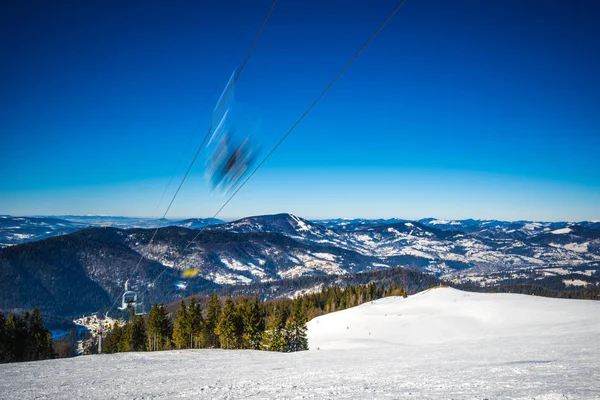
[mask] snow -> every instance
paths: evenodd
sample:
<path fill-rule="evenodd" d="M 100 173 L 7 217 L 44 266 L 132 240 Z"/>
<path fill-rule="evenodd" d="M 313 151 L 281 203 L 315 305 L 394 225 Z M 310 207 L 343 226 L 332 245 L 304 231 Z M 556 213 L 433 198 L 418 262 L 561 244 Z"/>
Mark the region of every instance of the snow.
<path fill-rule="evenodd" d="M 543 225 L 539 223 L 535 222 L 531 223 L 529 223 L 525 224 L 522 228 L 524 230 L 530 230 L 534 231 L 538 229 L 543 227 Z"/>
<path fill-rule="evenodd" d="M 569 280 L 563 280 L 563 283 L 567 286 L 588 286 L 589 284 L 589 282 L 577 279 L 573 279 Z"/>
<path fill-rule="evenodd" d="M 374 262 L 371 264 L 373 267 L 377 267 L 390 268 L 390 266 L 386 264 L 378 263 Z"/>
<path fill-rule="evenodd" d="M 303 275 L 308 274 L 313 271 L 313 269 L 302 265 L 295 267 L 282 272 L 279 272 L 278 275 L 283 279 L 291 279 L 299 277 Z"/>
<path fill-rule="evenodd" d="M 301 262 L 296 258 L 288 254 L 287 256 L 286 254 L 286 258 L 293 262 L 297 264 L 301 264 Z"/>
<path fill-rule="evenodd" d="M 567 234 L 573 231 L 569 228 L 563 228 L 556 230 L 550 232 L 553 234 Z"/>
<path fill-rule="evenodd" d="M 220 258 L 220 262 L 225 266 L 231 270 L 238 271 L 247 271 L 252 272 L 254 264 L 248 263 L 245 264 L 231 257 L 221 256 Z"/>
<path fill-rule="evenodd" d="M 552 243 L 549 243 L 549 246 L 557 248 L 563 248 L 563 249 L 579 253 L 586 253 L 588 252 L 588 248 L 589 242 L 584 242 L 586 243 L 569 243 L 564 245 Z"/>
<path fill-rule="evenodd" d="M 227 273 L 212 272 L 206 275 L 206 279 L 210 280 L 218 284 L 239 284 L 237 283 L 246 284 L 252 282 L 252 280 L 242 275 L 233 274 Z"/>
<path fill-rule="evenodd" d="M 311 228 L 303 221 L 299 218 L 294 215 L 291 215 L 290 213 L 290 217 L 296 222 L 298 231 L 311 231 Z"/>
<path fill-rule="evenodd" d="M 334 261 L 336 260 L 336 256 L 328 253 L 311 253 L 315 256 L 319 258 L 324 259 L 330 261 Z"/>
<path fill-rule="evenodd" d="M 323 288 L 324 285 L 321 283 L 309 288 L 302 289 L 298 290 L 287 296 L 288 298 L 295 299 L 296 297 L 311 294 L 320 292 Z"/>
<path fill-rule="evenodd" d="M 0 365 L 0 398 L 6 399 L 183 398 L 220 399 L 261 398 L 373 399 L 396 398 L 435 399 L 600 399 L 600 347 L 596 345 L 600 330 L 600 302 L 580 300 L 552 299 L 513 294 L 475 294 L 444 288 L 431 290 L 406 298 L 387 298 L 313 319 L 308 325 L 310 351 L 295 353 L 276 353 L 252 351 L 193 350 L 89 356 L 67 359 Z"/>
<path fill-rule="evenodd" d="M 14 240 L 20 240 L 29 239 L 35 236 L 35 234 L 26 234 L 15 233 L 7 235 L 10 238 Z"/>
<path fill-rule="evenodd" d="M 569 243 L 563 246 L 565 249 L 576 252 L 582 253 L 586 253 L 588 252 L 588 248 L 589 242 L 584 242 L 586 243 Z"/>
<path fill-rule="evenodd" d="M 441 224 L 445 225 L 450 223 L 450 221 L 446 221 L 445 219 L 435 219 L 433 220 L 428 222 L 432 225 L 441 225 Z"/>
<path fill-rule="evenodd" d="M 389 228 L 386 230 L 390 233 L 393 233 L 397 235 L 401 235 L 401 233 L 397 230 L 393 228 Z"/>
<path fill-rule="evenodd" d="M 434 225 L 442 224 L 445 225 L 450 224 L 454 224 L 452 223 L 456 221 L 442 220 L 433 220 L 429 222 L 429 224 Z"/>
<path fill-rule="evenodd" d="M 486 294 L 465 292 L 450 288 L 436 288 L 411 296 L 406 299 L 395 297 L 385 298 L 350 309 L 317 318 L 309 322 L 309 340 L 312 348 L 329 349 L 346 349 L 358 347 L 378 347 L 437 344 L 458 341 L 462 342 L 487 338 L 510 337 L 530 334 L 534 336 L 540 335 L 540 326 L 568 328 L 570 324 L 581 324 L 586 326 L 593 322 L 600 331 L 600 302 L 564 300 L 512 294 Z"/>
<path fill-rule="evenodd" d="M 545 269 L 541 269 L 539 270 L 541 273 L 543 277 L 561 275 L 566 275 L 570 273 L 568 270 L 561 268 L 549 268 Z"/>

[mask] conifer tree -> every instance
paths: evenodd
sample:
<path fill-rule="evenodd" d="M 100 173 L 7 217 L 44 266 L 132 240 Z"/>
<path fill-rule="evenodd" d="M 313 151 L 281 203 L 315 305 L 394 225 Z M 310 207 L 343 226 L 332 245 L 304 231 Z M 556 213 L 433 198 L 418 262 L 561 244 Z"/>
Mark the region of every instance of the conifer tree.
<path fill-rule="evenodd" d="M 8 362 L 16 362 L 25 360 L 27 335 L 27 325 L 25 321 L 25 316 L 22 317 L 11 314 L 7 321 L 8 340 L 10 352 L 8 356 L 9 360 Z M 27 319 L 29 314 L 25 313 Z"/>
<path fill-rule="evenodd" d="M 39 360 L 51 358 L 54 358 L 54 349 L 50 332 L 44 328 L 43 320 L 38 308 L 34 308 L 32 312 L 29 316 L 28 325 L 28 339 L 27 351 L 28 353 L 26 357 L 27 360 Z"/>
<path fill-rule="evenodd" d="M 251 302 L 246 302 L 240 313 L 243 327 L 242 340 L 242 348 L 260 350 L 260 344 L 264 329 L 263 309 L 260 301 L 257 295 L 255 295 Z"/>
<path fill-rule="evenodd" d="M 286 338 L 287 346 L 286 351 L 293 352 L 297 351 L 308 350 L 308 343 L 306 335 L 306 313 L 302 306 L 302 298 L 297 298 L 294 303 L 292 312 L 286 324 Z"/>
<path fill-rule="evenodd" d="M 266 328 L 262 336 L 260 347 L 262 350 L 283 352 L 287 350 L 286 333 L 285 335 L 286 313 L 285 308 L 281 306 L 275 306 L 272 310 L 269 316 Z"/>
<path fill-rule="evenodd" d="M 179 349 L 183 349 L 188 348 L 190 333 L 190 322 L 188 316 L 187 309 L 184 301 L 182 300 L 179 308 L 176 315 L 173 332 L 173 339 L 175 346 Z"/>
<path fill-rule="evenodd" d="M 148 315 L 147 327 L 148 344 L 148 348 L 150 351 L 163 350 L 169 347 L 172 329 L 171 323 L 167 315 L 167 312 L 164 304 L 158 305 L 154 303 Z"/>
<path fill-rule="evenodd" d="M 244 296 L 238 298 L 236 303 L 235 312 L 236 316 L 235 320 L 236 324 L 236 335 L 238 342 L 236 348 L 245 348 L 243 339 L 244 333 L 244 316 L 248 311 L 249 303 L 249 299 Z"/>
<path fill-rule="evenodd" d="M 143 317 L 138 315 L 132 315 L 130 322 L 126 326 L 124 338 L 126 342 L 127 351 L 146 351 L 146 344 L 147 340 L 145 323 Z"/>
<path fill-rule="evenodd" d="M 195 348 L 204 347 L 205 340 L 204 339 L 204 322 L 202 314 L 202 309 L 200 304 L 196 303 L 195 299 L 191 298 L 188 307 L 187 314 L 189 322 L 189 348 Z"/>
<path fill-rule="evenodd" d="M 103 345 L 103 352 L 108 354 L 112 353 L 116 353 L 122 351 L 123 345 L 123 340 L 124 328 L 118 324 L 116 322 L 107 334 L 104 340 Z"/>
<path fill-rule="evenodd" d="M 153 304 L 148 314 L 147 327 L 148 344 L 147 345 L 148 351 L 155 351 L 159 350 L 159 326 L 160 326 L 159 322 L 158 307 L 157 303 L 153 303 Z"/>
<path fill-rule="evenodd" d="M 370 282 L 368 286 L 369 296 L 371 301 L 374 300 L 376 300 L 378 298 L 377 293 L 377 288 L 374 282 Z"/>
<path fill-rule="evenodd" d="M 6 353 L 6 322 L 4 314 L 0 311 L 0 363 L 6 362 L 5 361 Z"/>
<path fill-rule="evenodd" d="M 233 349 L 237 348 L 237 318 L 234 301 L 229 295 L 225 302 L 218 325 L 217 326 L 216 332 L 219 336 L 219 339 L 221 344 L 221 348 L 226 349 Z"/>
<path fill-rule="evenodd" d="M 214 348 L 219 348 L 220 344 L 218 335 L 216 334 L 217 326 L 219 322 L 221 315 L 221 306 L 220 301 L 217 295 L 213 293 L 210 298 L 208 305 L 207 313 L 204 325 L 204 337 L 207 347 Z"/>

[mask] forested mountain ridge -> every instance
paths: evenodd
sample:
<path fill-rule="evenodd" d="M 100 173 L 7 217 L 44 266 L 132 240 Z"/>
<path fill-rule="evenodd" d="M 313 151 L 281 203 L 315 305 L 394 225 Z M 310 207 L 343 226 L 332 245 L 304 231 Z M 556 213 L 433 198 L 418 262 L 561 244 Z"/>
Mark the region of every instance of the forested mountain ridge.
<path fill-rule="evenodd" d="M 597 287 L 600 280 L 600 231 L 575 224 L 552 230 L 548 227 L 529 235 L 509 233 L 499 238 L 436 228 L 440 224 L 396 221 L 347 230 L 320 225 L 289 214 L 253 217 L 226 224 L 215 225 L 198 230 L 181 227 L 159 228 L 152 244 L 148 245 L 155 229 L 87 228 L 70 234 L 0 249 L 0 308 L 7 311 L 39 307 L 45 313 L 67 315 L 99 310 L 117 300 L 127 278 L 147 306 L 154 301 L 168 302 L 221 287 L 262 284 L 315 277 L 333 285 L 329 277 L 344 277 L 339 284 L 356 273 L 391 269 L 398 266 L 420 270 L 459 284 L 475 285 L 479 287 L 535 283 L 556 290 L 571 290 Z M 289 296 L 289 291 L 277 289 L 267 296 Z M 295 290 L 308 289 L 318 284 L 309 280 Z M 411 284 L 402 282 L 409 292 Z"/>

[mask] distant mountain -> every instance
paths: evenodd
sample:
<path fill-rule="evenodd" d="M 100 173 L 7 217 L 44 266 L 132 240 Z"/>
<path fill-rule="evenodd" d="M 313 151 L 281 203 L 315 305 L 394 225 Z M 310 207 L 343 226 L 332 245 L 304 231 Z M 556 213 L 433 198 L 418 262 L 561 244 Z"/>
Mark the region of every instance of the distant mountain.
<path fill-rule="evenodd" d="M 206 226 L 225 223 L 219 219 L 209 218 L 204 219 L 200 218 L 195 218 L 180 220 L 171 220 L 163 218 L 154 219 L 150 218 L 142 218 L 115 216 L 74 216 L 68 215 L 60 217 L 69 221 L 83 224 L 87 227 L 111 227 L 123 229 L 142 228 L 155 228 L 173 226 L 179 226 L 194 229 Z"/>
<path fill-rule="evenodd" d="M 13 245 L 36 241 L 73 232 L 90 227 L 113 227 L 125 229 L 138 228 L 153 228 L 171 226 L 179 226 L 197 229 L 202 227 L 225 223 L 221 220 L 210 218 L 204 219 L 198 218 L 175 221 L 164 219 L 153 219 L 105 216 L 75 216 L 69 215 L 57 217 L 14 217 L 7 215 L 0 215 L 0 248 Z"/>
<path fill-rule="evenodd" d="M 249 217 L 223 224 L 210 227 L 210 229 L 219 230 L 223 230 L 240 233 L 261 232 L 271 232 L 280 233 L 303 243 L 339 246 L 348 249 L 353 249 L 344 243 L 346 239 L 339 233 L 321 225 L 287 213 L 280 214 Z"/>
<path fill-rule="evenodd" d="M 86 227 L 87 225 L 63 219 L 48 217 L 14 217 L 3 214 L 0 218 L 0 247 L 24 243 L 43 239 L 55 236 L 71 233 Z"/>
<path fill-rule="evenodd" d="M 431 219 L 421 222 L 366 223 L 351 229 L 335 227 L 332 222 L 329 227 L 289 214 L 250 217 L 228 223 L 212 220 L 183 220 L 174 223 L 201 228 L 196 229 L 174 226 L 160 228 L 152 244 L 148 245 L 155 229 L 89 228 L 65 235 L 30 243 L 0 249 L 0 308 L 5 309 L 42 305 L 53 313 L 65 314 L 106 307 L 120 292 L 126 279 L 132 276 L 130 283 L 134 290 L 144 293 L 146 305 L 153 301 L 172 301 L 201 291 L 234 285 L 254 285 L 283 280 L 324 279 L 330 276 L 347 276 L 398 267 L 411 268 L 465 285 L 491 286 L 507 282 L 514 284 L 533 281 L 551 285 L 553 290 L 594 287 L 600 283 L 600 231 L 579 224 L 559 223 L 530 223 L 522 221 L 506 225 L 500 222 L 467 220 L 460 223 L 463 230 L 440 229 L 440 227 L 460 225 Z M 191 269 L 198 274 L 193 279 L 182 274 Z M 144 258 L 139 270 L 135 268 L 142 254 Z M 154 282 L 164 269 L 166 274 Z"/>
<path fill-rule="evenodd" d="M 458 220 L 442 220 L 431 218 L 427 218 L 418 221 L 422 224 L 444 230 L 452 230 L 475 234 L 482 237 L 493 237 L 498 238 L 503 237 L 522 238 L 540 233 L 546 231 L 563 228 L 571 224 L 567 222 L 545 222 L 523 221 L 476 220 L 472 219 Z"/>
<path fill-rule="evenodd" d="M 336 219 L 314 220 L 313 222 L 328 228 L 333 229 L 345 231 L 351 231 L 382 224 L 392 224 L 406 222 L 411 222 L 410 220 L 400 219 L 395 218 L 385 219 L 355 219 L 340 218 Z"/>
<path fill-rule="evenodd" d="M 183 220 L 180 221 L 172 222 L 167 226 L 176 226 L 183 227 L 191 229 L 198 229 L 210 226 L 222 224 L 225 222 L 219 219 L 211 218 L 205 218 L 207 219 L 199 218 L 191 218 Z"/>
<path fill-rule="evenodd" d="M 164 266 L 154 261 L 143 259 L 137 271 L 136 266 L 141 256 L 125 243 L 128 237 L 125 231 L 112 228 L 90 228 L 70 234 L 0 249 L 0 309 L 9 310 L 30 309 L 37 306 L 45 312 L 55 315 L 69 315 L 100 310 L 109 307 L 122 291 L 126 279 L 133 277 L 130 285 L 141 293 L 148 288 L 143 297 L 147 302 L 159 299 L 177 299 L 180 290 L 175 283 L 181 279 L 178 272 L 169 270 L 156 283 L 152 284 L 153 280 L 164 270 Z M 219 287 L 213 283 L 199 277 L 187 283 L 187 293 L 194 293 L 208 287 Z"/>
<path fill-rule="evenodd" d="M 90 228 L 67 235 L 0 249 L 0 309 L 8 310 L 29 308 L 37 306 L 46 312 L 57 315 L 66 315 L 99 310 L 107 307 L 118 297 L 126 280 L 131 277 L 130 286 L 144 295 L 144 301 L 148 304 L 154 301 L 172 301 L 203 290 L 231 284 L 258 282 L 311 275 L 343 274 L 380 268 L 375 258 L 335 247 L 307 245 L 281 234 L 272 232 L 240 233 L 216 230 L 202 230 L 194 243 L 184 252 L 182 251 L 199 231 L 176 227 L 160 228 L 152 245 L 146 246 L 154 231 L 150 229 L 121 230 L 113 228 Z M 192 268 L 201 271 L 195 278 L 184 278 L 181 273 Z M 135 268 L 143 252 L 144 258 L 139 269 Z M 154 282 L 166 267 L 167 273 Z"/>
<path fill-rule="evenodd" d="M 477 220 L 476 219 L 448 220 L 432 218 L 424 218 L 416 221 L 397 219 L 339 219 L 319 220 L 313 221 L 330 229 L 340 231 L 350 231 L 359 230 L 369 227 L 387 224 L 395 224 L 405 222 L 417 222 L 425 226 L 447 231 L 456 231 L 473 234 L 480 237 L 497 238 L 509 238 L 513 239 L 524 238 L 546 232 L 567 227 L 571 225 L 577 225 L 589 229 L 596 230 L 600 230 L 600 221 L 562 222 L 524 221 Z"/>
<path fill-rule="evenodd" d="M 600 221 L 584 221 L 577 224 L 585 228 L 595 230 L 600 230 Z"/>

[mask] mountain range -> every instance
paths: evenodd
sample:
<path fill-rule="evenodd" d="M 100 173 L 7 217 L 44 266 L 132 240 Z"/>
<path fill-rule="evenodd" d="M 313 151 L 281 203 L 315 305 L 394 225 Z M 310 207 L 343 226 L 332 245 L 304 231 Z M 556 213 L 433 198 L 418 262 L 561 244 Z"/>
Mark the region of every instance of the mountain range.
<path fill-rule="evenodd" d="M 263 216 L 251 217 L 228 223 L 222 220 L 213 218 L 191 218 L 179 220 L 125 217 L 119 216 L 73 215 L 51 216 L 20 216 L 0 215 L 0 247 L 30 242 L 70 233 L 90 227 L 112 227 L 124 229 L 141 228 L 155 228 L 175 226 L 197 229 L 217 225 L 232 225 L 249 224 L 253 221 L 263 220 L 265 225 L 274 224 L 270 229 L 275 229 L 277 224 L 274 220 L 277 216 Z M 558 222 L 482 220 L 471 219 L 457 220 L 445 220 L 433 218 L 425 218 L 415 221 L 395 218 L 385 219 L 339 219 L 312 220 L 311 222 L 323 228 L 347 232 L 359 230 L 378 225 L 388 225 L 409 222 L 417 222 L 425 226 L 439 229 L 468 233 L 481 237 L 500 237 L 522 238 L 548 231 L 564 228 L 573 225 L 595 230 L 600 230 L 600 221 Z"/>
<path fill-rule="evenodd" d="M 225 223 L 221 220 L 210 218 L 193 218 L 180 220 L 156 219 L 104 216 L 74 216 L 70 215 L 60 216 L 18 217 L 7 215 L 0 215 L 0 248 L 23 243 L 31 242 L 75 232 L 90 227 L 112 227 L 124 229 L 139 228 L 153 228 L 171 226 L 178 226 L 197 229 L 210 225 Z"/>
<path fill-rule="evenodd" d="M 218 220 L 146 221 L 144 227 L 82 227 L 87 217 L 76 220 L 36 219 L 37 226 L 62 226 L 66 220 L 78 226 L 64 226 L 59 229 L 73 228 L 77 231 L 33 242 L 0 248 L 0 309 L 11 310 L 37 306 L 57 315 L 84 313 L 107 308 L 117 300 L 127 279 L 147 304 L 154 301 L 168 302 L 194 294 L 231 286 L 266 284 L 280 289 L 263 291 L 264 296 L 293 295 L 294 291 L 310 290 L 321 284 L 334 284 L 322 278 L 388 270 L 395 267 L 410 268 L 416 273 L 406 285 L 425 280 L 423 273 L 459 284 L 492 286 L 508 282 L 547 284 L 557 291 L 600 287 L 600 230 L 597 222 L 574 223 L 560 222 L 445 221 L 430 219 L 418 221 L 390 220 L 339 220 L 311 221 L 289 214 L 250 217 L 227 223 Z M 4 216 L 1 220 L 15 230 L 15 223 L 31 224 L 30 220 Z M 112 219 L 111 223 L 138 224 L 142 222 Z M 150 245 L 156 223 L 170 225 L 160 228 Z M 109 224 L 105 216 L 86 221 Z M 294 280 L 305 282 L 300 285 L 288 284 Z M 280 288 L 295 288 L 292 292 Z"/>

